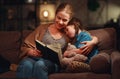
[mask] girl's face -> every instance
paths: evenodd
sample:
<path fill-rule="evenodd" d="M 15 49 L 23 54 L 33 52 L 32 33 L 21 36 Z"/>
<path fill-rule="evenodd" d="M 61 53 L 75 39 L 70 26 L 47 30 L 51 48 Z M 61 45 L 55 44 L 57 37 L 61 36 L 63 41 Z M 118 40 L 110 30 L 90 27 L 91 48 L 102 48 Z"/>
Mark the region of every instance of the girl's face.
<path fill-rule="evenodd" d="M 55 17 L 55 25 L 58 29 L 62 29 L 66 27 L 70 19 L 70 15 L 64 11 L 61 11 L 57 13 Z"/>
<path fill-rule="evenodd" d="M 68 25 L 65 30 L 67 36 L 71 38 L 75 37 L 75 30 L 74 25 Z"/>

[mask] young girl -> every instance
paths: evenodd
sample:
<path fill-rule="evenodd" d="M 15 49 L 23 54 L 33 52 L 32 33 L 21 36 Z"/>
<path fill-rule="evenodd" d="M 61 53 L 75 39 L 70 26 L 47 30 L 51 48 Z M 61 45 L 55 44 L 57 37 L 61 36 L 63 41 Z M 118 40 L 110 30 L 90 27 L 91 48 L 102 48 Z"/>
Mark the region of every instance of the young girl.
<path fill-rule="evenodd" d="M 92 36 L 86 31 L 84 30 L 80 21 L 80 20 L 74 17 L 75 18 L 72 18 L 70 22 L 69 21 L 68 25 L 65 30 L 67 36 L 71 39 L 71 43 L 75 45 L 77 49 L 75 49 L 69 50 L 76 53 L 76 55 L 73 56 L 76 57 L 78 53 L 79 54 L 81 54 L 81 47 L 85 45 L 80 42 L 87 41 L 88 41 L 92 40 Z M 70 59 L 69 55 L 72 53 L 68 52 L 65 51 L 63 56 L 64 56 L 63 60 L 64 64 L 65 64 L 68 66 L 70 65 L 67 65 L 76 59 L 74 57 L 74 60 L 72 56 Z M 96 46 L 95 46 L 91 52 L 87 55 L 86 56 L 88 57 L 87 61 L 83 61 L 88 64 L 91 58 L 98 53 L 98 50 Z"/>

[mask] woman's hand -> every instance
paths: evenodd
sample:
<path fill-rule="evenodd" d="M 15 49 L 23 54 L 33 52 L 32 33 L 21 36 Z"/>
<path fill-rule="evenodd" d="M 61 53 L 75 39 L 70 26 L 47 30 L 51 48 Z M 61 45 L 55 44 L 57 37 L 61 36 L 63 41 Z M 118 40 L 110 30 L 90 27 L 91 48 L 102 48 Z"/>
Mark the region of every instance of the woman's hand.
<path fill-rule="evenodd" d="M 91 52 L 95 45 L 95 44 L 90 41 L 89 41 L 80 42 L 85 45 L 79 49 L 82 50 L 82 54 L 87 55 Z"/>
<path fill-rule="evenodd" d="M 82 50 L 82 54 L 87 55 L 91 52 L 94 47 L 94 46 L 98 44 L 98 38 L 96 36 L 92 36 L 92 40 L 90 41 L 85 41 L 80 43 L 84 44 L 84 46 L 80 48 Z"/>
<path fill-rule="evenodd" d="M 40 51 L 36 49 L 33 49 L 29 50 L 27 54 L 29 55 L 27 56 L 39 57 L 43 56 L 42 55 Z"/>
<path fill-rule="evenodd" d="M 63 57 L 67 57 L 69 54 L 68 50 L 67 52 L 66 50 L 63 54 Z"/>

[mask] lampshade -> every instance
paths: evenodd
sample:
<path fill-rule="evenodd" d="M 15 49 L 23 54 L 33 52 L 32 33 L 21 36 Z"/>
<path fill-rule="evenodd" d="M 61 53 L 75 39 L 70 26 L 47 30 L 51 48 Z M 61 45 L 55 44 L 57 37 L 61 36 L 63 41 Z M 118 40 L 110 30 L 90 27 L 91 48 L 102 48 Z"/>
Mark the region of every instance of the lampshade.
<path fill-rule="evenodd" d="M 41 4 L 39 8 L 39 17 L 41 22 L 52 22 L 54 20 L 55 16 L 55 5 L 53 4 Z"/>

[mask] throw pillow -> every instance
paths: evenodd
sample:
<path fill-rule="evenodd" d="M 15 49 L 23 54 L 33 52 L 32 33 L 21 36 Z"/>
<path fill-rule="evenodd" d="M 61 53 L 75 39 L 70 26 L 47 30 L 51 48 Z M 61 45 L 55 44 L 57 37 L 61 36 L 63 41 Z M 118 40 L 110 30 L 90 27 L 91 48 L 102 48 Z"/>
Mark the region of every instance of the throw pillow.
<path fill-rule="evenodd" d="M 85 62 L 74 61 L 70 63 L 67 67 L 65 71 L 66 72 L 78 73 L 83 72 L 89 72 L 91 69 L 89 65 L 90 64 L 83 63 Z"/>
<path fill-rule="evenodd" d="M 99 53 L 99 54 L 95 56 L 91 59 L 90 63 L 89 63 L 91 67 L 91 71 L 97 73 L 110 73 L 111 72 L 110 69 L 111 65 L 110 67 L 110 56 L 106 53 Z"/>

